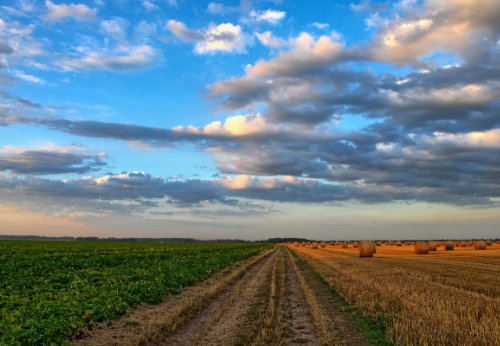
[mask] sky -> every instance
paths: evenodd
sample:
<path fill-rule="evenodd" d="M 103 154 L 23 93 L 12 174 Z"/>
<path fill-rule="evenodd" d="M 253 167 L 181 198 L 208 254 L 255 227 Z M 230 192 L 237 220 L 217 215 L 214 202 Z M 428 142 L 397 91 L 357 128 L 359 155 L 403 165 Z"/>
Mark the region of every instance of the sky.
<path fill-rule="evenodd" d="M 254 240 L 275 237 L 303 237 L 314 239 L 421 239 L 498 237 L 500 220 L 500 0 L 305 1 L 249 0 L 216 2 L 181 0 L 73 0 L 60 1 L 2 0 L 0 8 L 0 234 L 60 236 L 237 238 Z"/>

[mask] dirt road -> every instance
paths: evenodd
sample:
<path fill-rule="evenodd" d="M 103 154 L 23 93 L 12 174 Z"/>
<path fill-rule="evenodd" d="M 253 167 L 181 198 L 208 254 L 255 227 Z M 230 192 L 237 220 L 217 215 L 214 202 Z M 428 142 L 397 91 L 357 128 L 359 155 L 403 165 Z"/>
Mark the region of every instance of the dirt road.
<path fill-rule="evenodd" d="M 275 250 L 242 264 L 227 275 L 233 275 L 225 284 L 221 284 L 225 277 L 214 278 L 175 297 L 176 301 L 165 301 L 162 307 L 146 307 L 136 312 L 132 312 L 117 322 L 96 332 L 92 335 L 75 343 L 81 345 L 159 345 L 163 346 L 220 345 L 354 345 L 359 346 L 368 345 L 335 303 L 328 299 L 328 295 L 320 283 L 299 262 L 284 245 L 279 245 Z M 148 308 L 151 315 L 156 316 L 155 323 L 147 320 Z M 188 308 L 182 310 L 177 305 L 181 303 Z M 212 290 L 212 294 L 203 293 L 208 290 Z M 213 292 L 216 284 L 218 292 Z"/>

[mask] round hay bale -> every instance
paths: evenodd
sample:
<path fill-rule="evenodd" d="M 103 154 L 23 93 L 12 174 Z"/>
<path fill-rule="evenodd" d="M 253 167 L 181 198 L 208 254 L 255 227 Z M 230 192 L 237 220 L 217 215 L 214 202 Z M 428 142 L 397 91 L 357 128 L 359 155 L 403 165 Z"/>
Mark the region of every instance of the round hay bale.
<path fill-rule="evenodd" d="M 486 242 L 482 241 L 476 241 L 474 244 L 474 248 L 477 250 L 485 250 L 486 248 Z"/>
<path fill-rule="evenodd" d="M 492 245 L 492 241 L 486 241 L 486 245 L 489 246 L 491 246 Z"/>
<path fill-rule="evenodd" d="M 467 246 L 473 246 L 474 245 L 473 241 L 468 241 L 467 244 Z"/>
<path fill-rule="evenodd" d="M 373 251 L 374 247 L 372 242 L 368 241 L 360 241 L 358 245 L 358 251 L 359 257 L 373 257 Z"/>
<path fill-rule="evenodd" d="M 383 244 L 379 241 L 377 241 L 376 244 L 376 246 L 380 246 Z"/>
<path fill-rule="evenodd" d="M 467 247 L 467 242 L 463 241 L 460 242 L 460 247 Z"/>
<path fill-rule="evenodd" d="M 429 252 L 429 243 L 427 242 L 416 242 L 414 246 L 415 254 L 428 254 Z"/>
<path fill-rule="evenodd" d="M 377 251 L 375 242 L 370 242 L 372 246 L 373 253 L 375 254 L 376 252 Z"/>
<path fill-rule="evenodd" d="M 312 245 L 312 249 L 318 249 L 318 243 L 317 242 L 313 242 Z"/>
<path fill-rule="evenodd" d="M 396 244 L 396 246 L 402 246 L 402 244 L 399 240 Z"/>
<path fill-rule="evenodd" d="M 342 244 L 342 248 L 348 248 L 348 243 L 347 242 L 343 242 Z"/>
<path fill-rule="evenodd" d="M 294 247 L 299 247 L 299 243 L 297 242 L 295 242 L 294 245 Z"/>
<path fill-rule="evenodd" d="M 358 248 L 359 247 L 359 243 L 358 242 L 354 242 L 353 245 L 354 248 Z"/>
<path fill-rule="evenodd" d="M 437 243 L 435 242 L 430 242 L 429 245 L 429 251 L 436 251 L 437 249 Z"/>
<path fill-rule="evenodd" d="M 392 242 L 389 242 L 389 245 L 394 245 L 394 242 L 390 241 Z"/>
<path fill-rule="evenodd" d="M 321 242 L 320 244 L 320 248 L 321 246 L 322 248 L 326 247 L 326 243 L 325 242 Z"/>
<path fill-rule="evenodd" d="M 454 250 L 454 246 L 453 242 L 447 242 L 445 245 L 445 249 L 446 251 L 453 250 Z"/>

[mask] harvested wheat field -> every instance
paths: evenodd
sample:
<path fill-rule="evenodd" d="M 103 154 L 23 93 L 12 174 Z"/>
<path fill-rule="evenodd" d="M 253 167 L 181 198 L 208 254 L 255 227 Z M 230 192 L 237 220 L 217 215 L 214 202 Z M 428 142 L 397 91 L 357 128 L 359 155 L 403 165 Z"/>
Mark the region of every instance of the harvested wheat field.
<path fill-rule="evenodd" d="M 436 251 L 416 254 L 415 245 L 382 245 L 377 247 L 377 251 L 372 258 L 359 258 L 358 249 L 353 247 L 331 246 L 325 249 L 294 248 L 295 252 L 309 263 L 316 272 L 352 306 L 364 315 L 377 317 L 385 323 L 387 329 L 386 334 L 395 345 L 500 345 L 500 245 L 494 244 L 483 250 L 475 250 L 474 246 L 458 247 L 451 251 L 444 250 L 444 246 L 438 247 Z"/>

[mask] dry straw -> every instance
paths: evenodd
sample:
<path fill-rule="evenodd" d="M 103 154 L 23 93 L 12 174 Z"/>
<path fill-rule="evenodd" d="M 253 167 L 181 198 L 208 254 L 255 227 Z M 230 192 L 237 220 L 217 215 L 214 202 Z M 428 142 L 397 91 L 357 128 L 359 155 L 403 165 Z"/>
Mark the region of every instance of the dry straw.
<path fill-rule="evenodd" d="M 373 243 L 370 241 L 360 241 L 358 245 L 358 251 L 359 257 L 373 257 L 374 249 Z"/>
<path fill-rule="evenodd" d="M 343 249 L 344 248 L 348 248 L 348 244 L 349 243 L 345 242 L 343 243 L 342 244 Z"/>
<path fill-rule="evenodd" d="M 447 242 L 445 245 L 445 250 L 454 250 L 454 246 L 453 242 Z"/>
<path fill-rule="evenodd" d="M 317 242 L 313 242 L 312 245 L 312 249 L 318 249 L 318 243 Z"/>
<path fill-rule="evenodd" d="M 437 249 L 437 243 L 435 242 L 429 242 L 429 251 L 436 251 Z"/>
<path fill-rule="evenodd" d="M 427 242 L 416 242 L 414 246 L 415 254 L 428 254 L 429 252 L 429 243 Z"/>
<path fill-rule="evenodd" d="M 486 248 L 486 242 L 484 241 L 476 241 L 474 244 L 474 248 L 477 250 L 485 250 Z"/>

